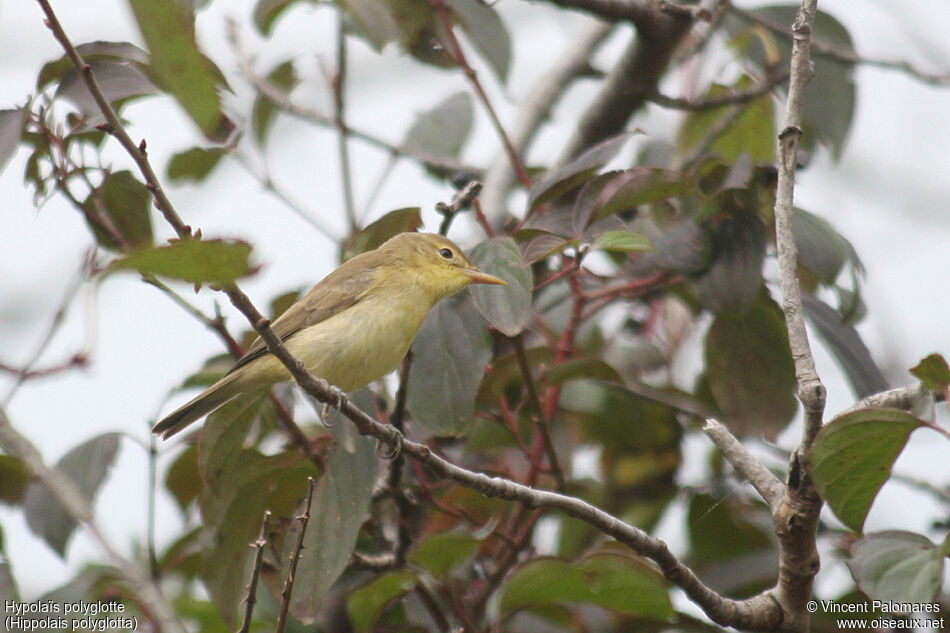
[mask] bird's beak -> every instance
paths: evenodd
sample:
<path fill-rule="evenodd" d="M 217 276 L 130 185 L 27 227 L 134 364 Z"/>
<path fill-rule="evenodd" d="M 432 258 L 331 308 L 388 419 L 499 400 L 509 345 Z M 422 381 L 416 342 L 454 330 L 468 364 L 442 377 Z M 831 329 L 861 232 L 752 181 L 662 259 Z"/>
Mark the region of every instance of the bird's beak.
<path fill-rule="evenodd" d="M 485 273 L 475 268 L 461 268 L 462 272 L 472 280 L 472 283 L 479 284 L 507 285 L 506 282 L 498 277 Z"/>

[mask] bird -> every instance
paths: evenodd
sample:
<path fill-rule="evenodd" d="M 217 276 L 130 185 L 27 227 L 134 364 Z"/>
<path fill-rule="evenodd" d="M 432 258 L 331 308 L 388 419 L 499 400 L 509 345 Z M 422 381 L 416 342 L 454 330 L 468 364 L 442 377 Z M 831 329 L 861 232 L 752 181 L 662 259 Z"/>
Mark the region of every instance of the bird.
<path fill-rule="evenodd" d="M 356 390 L 395 370 L 406 355 L 428 313 L 438 302 L 472 284 L 506 285 L 504 279 L 480 271 L 456 244 L 440 234 L 406 232 L 395 235 L 376 248 L 349 259 L 318 283 L 273 322 L 272 328 L 288 349 L 312 373 L 345 392 Z M 151 431 L 167 439 L 240 394 L 291 379 L 290 373 L 258 337 L 223 377 L 194 398 L 159 421 Z"/>

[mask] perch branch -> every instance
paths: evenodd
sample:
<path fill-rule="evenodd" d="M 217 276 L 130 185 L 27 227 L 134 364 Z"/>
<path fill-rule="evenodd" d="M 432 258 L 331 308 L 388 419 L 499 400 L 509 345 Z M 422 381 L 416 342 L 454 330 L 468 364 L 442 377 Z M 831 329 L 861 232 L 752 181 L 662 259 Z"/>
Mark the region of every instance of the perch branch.
<path fill-rule="evenodd" d="M 766 502 L 773 513 L 777 512 L 784 498 L 785 487 L 781 480 L 777 477 L 746 449 L 729 430 L 715 419 L 708 418 L 702 430 L 712 439 L 728 462 L 743 476 L 750 482 L 758 493 Z"/>

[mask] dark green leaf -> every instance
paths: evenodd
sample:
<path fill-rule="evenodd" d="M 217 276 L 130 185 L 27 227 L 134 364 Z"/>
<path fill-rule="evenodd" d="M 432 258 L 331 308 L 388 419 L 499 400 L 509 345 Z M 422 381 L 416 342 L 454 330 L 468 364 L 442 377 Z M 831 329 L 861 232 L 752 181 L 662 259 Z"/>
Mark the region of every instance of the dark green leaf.
<path fill-rule="evenodd" d="M 21 109 L 16 109 L 12 110 L 0 110 L 0 172 L 1 174 L 10 158 L 14 155 L 20 143 L 25 117 L 25 111 Z"/>
<path fill-rule="evenodd" d="M 745 190 L 726 190 L 713 197 L 708 205 L 735 205 L 733 213 L 723 218 L 719 217 L 711 219 L 706 225 L 712 235 L 714 259 L 709 267 L 695 282 L 698 296 L 703 305 L 717 313 L 729 310 L 740 310 L 759 296 L 762 286 L 762 268 L 766 252 L 767 238 L 765 226 L 757 214 L 742 207 L 746 203 L 738 198 L 742 198 Z"/>
<path fill-rule="evenodd" d="M 950 385 L 950 368 L 942 355 L 938 354 L 931 354 L 919 362 L 914 368 L 910 369 L 910 373 L 921 380 L 925 388 L 935 391 L 945 391 Z"/>
<path fill-rule="evenodd" d="M 468 534 L 449 533 L 439 533 L 426 537 L 409 556 L 409 560 L 415 565 L 427 571 L 436 578 L 444 581 L 448 578 L 451 572 L 468 560 L 477 552 L 483 541 Z"/>
<path fill-rule="evenodd" d="M 149 62 L 148 54 L 133 44 L 125 42 L 96 41 L 77 45 L 76 50 L 87 64 L 102 61 L 108 61 L 133 64 L 145 68 Z M 48 84 L 61 79 L 71 72 L 75 72 L 75 67 L 71 59 L 64 55 L 57 60 L 44 65 L 37 78 L 37 90 L 42 91 Z"/>
<path fill-rule="evenodd" d="M 227 283 L 255 272 L 248 262 L 251 250 L 250 245 L 243 241 L 205 240 L 190 239 L 176 242 L 170 245 L 147 249 L 116 260 L 106 269 L 107 273 L 123 270 L 137 270 L 143 273 L 172 278 L 194 283 L 216 282 Z"/>
<path fill-rule="evenodd" d="M 854 247 L 824 219 L 801 209 L 794 208 L 792 218 L 792 227 L 800 263 L 812 271 L 824 284 L 833 284 L 845 263 L 851 259 L 854 254 Z"/>
<path fill-rule="evenodd" d="M 430 312 L 412 346 L 413 360 L 410 375 L 407 404 L 412 417 L 431 433 L 440 436 L 463 436 L 471 425 L 476 395 L 487 364 L 491 357 L 491 339 L 485 322 L 466 295 L 457 295 L 441 302 Z"/>
<path fill-rule="evenodd" d="M 113 104 L 123 100 L 157 93 L 158 89 L 141 69 L 137 65 L 122 62 L 106 61 L 88 63 L 97 83 L 108 101 Z M 63 78 L 56 91 L 56 96 L 67 99 L 74 104 L 79 111 L 87 116 L 100 116 L 100 111 L 97 103 L 76 70 L 72 68 Z"/>
<path fill-rule="evenodd" d="M 513 352 L 496 358 L 492 361 L 492 371 L 481 383 L 478 394 L 478 400 L 489 403 L 496 403 L 506 390 L 512 387 L 523 383 L 523 377 L 516 354 Z M 534 372 L 542 366 L 552 366 L 554 357 L 552 350 L 546 345 L 527 349 L 525 354 L 528 366 Z M 552 371 L 562 366 L 558 364 Z"/>
<path fill-rule="evenodd" d="M 594 604 L 616 613 L 664 621 L 672 618 L 673 612 L 665 582 L 660 574 L 648 565 L 633 558 L 611 554 L 597 554 L 576 565 L 555 558 L 537 558 L 515 569 L 507 580 L 502 590 L 500 608 L 503 615 L 525 608 L 542 608 L 547 605 L 566 603 Z"/>
<path fill-rule="evenodd" d="M 355 437 L 355 448 L 351 453 L 338 444 L 324 475 L 320 480 L 314 493 L 311 516 L 304 539 L 305 555 L 300 561 L 297 571 L 297 582 L 307 591 L 294 592 L 291 604 L 291 612 L 305 623 L 312 623 L 319 613 L 325 597 L 341 574 L 349 564 L 361 526 L 369 518 L 372 495 L 377 475 L 377 457 L 373 438 Z M 287 561 L 297 538 L 300 523 L 294 522 L 285 539 L 283 560 Z"/>
<path fill-rule="evenodd" d="M 911 433 L 926 423 L 897 409 L 868 409 L 846 414 L 831 421 L 819 433 L 810 452 L 811 472 L 819 492 L 840 520 L 851 529 L 860 532 L 874 499 L 890 474 L 894 462 L 903 449 Z"/>
<path fill-rule="evenodd" d="M 528 208 L 531 212 L 539 206 L 572 190 L 588 180 L 599 169 L 615 157 L 622 147 L 636 132 L 627 132 L 602 142 L 586 151 L 579 157 L 566 165 L 548 172 L 543 179 L 532 187 L 529 195 Z"/>
<path fill-rule="evenodd" d="M 761 505 L 746 505 L 736 498 L 719 499 L 707 494 L 694 494 L 690 500 L 687 521 L 691 565 L 704 581 L 718 591 L 731 595 L 755 593 L 775 583 L 778 555 L 774 538 L 771 534 L 771 521 L 766 508 Z"/>
<path fill-rule="evenodd" d="M 343 262 L 357 255 L 377 248 L 393 236 L 405 232 L 412 232 L 418 229 L 422 223 L 420 207 L 407 207 L 390 211 L 351 237 L 346 244 L 342 257 Z"/>
<path fill-rule="evenodd" d="M 59 460 L 54 468 L 73 481 L 88 502 L 93 502 L 118 453 L 120 435 L 116 433 L 107 433 L 93 438 L 70 451 Z M 76 526 L 74 519 L 65 511 L 56 498 L 40 481 L 36 479 L 27 489 L 23 504 L 27 522 L 31 530 L 46 541 L 49 546 L 61 556 L 65 556 L 66 545 Z"/>
<path fill-rule="evenodd" d="M 167 169 L 168 178 L 174 182 L 182 182 L 186 181 L 201 182 L 211 173 L 226 153 L 221 149 L 208 149 L 196 147 L 185 151 L 177 153 L 170 159 Z"/>
<path fill-rule="evenodd" d="M 771 440 L 790 422 L 797 409 L 795 372 L 784 321 L 780 309 L 770 299 L 754 302 L 743 312 L 725 312 L 717 315 L 706 336 L 705 348 L 706 376 L 716 403 L 725 416 L 725 421 L 736 433 L 763 436 Z"/>
<path fill-rule="evenodd" d="M 546 383 L 553 384 L 578 379 L 590 379 L 622 383 L 622 378 L 617 370 L 604 360 L 597 358 L 578 358 L 555 364 L 545 375 Z"/>
<path fill-rule="evenodd" d="M 122 244 L 117 244 L 110 233 L 102 231 L 98 224 L 86 218 L 100 245 L 115 250 L 125 251 L 152 246 L 153 240 L 150 207 L 151 195 L 144 184 L 139 181 L 129 170 L 107 174 L 99 189 L 91 193 L 83 203 L 87 213 L 100 217 L 100 213 L 104 212 L 106 216 L 102 221 L 111 224 L 122 239 Z"/>
<path fill-rule="evenodd" d="M 856 329 L 849 323 L 845 322 L 841 314 L 812 295 L 803 294 L 802 299 L 804 311 L 820 336 L 840 363 L 857 397 L 861 398 L 889 389 L 888 382 L 876 364 Z"/>
<path fill-rule="evenodd" d="M 199 49 L 195 40 L 194 26 L 190 11 L 176 0 L 129 0 L 134 16 L 151 55 L 151 68 L 157 83 L 174 96 L 208 139 L 221 142 L 227 139 L 233 129 L 234 125 L 222 111 L 218 90 L 223 82 L 221 73 Z"/>
<path fill-rule="evenodd" d="M 252 111 L 251 122 L 255 137 L 259 144 L 263 145 L 273 122 L 279 110 L 271 100 L 263 95 L 258 95 L 255 99 Z M 292 61 L 285 61 L 274 68 L 267 76 L 267 81 L 285 94 L 289 94 L 292 89 L 298 84 Z"/>
<path fill-rule="evenodd" d="M 629 252 L 637 252 L 654 251 L 655 248 L 649 238 L 635 232 L 622 230 L 615 230 L 606 232 L 597 237 L 593 244 L 594 248 L 608 251 Z"/>
<path fill-rule="evenodd" d="M 376 621 L 387 606 L 413 589 L 418 583 L 418 577 L 411 571 L 405 570 L 384 573 L 367 583 L 351 592 L 347 598 L 346 605 L 347 614 L 354 629 L 357 633 L 371 631 Z"/>
<path fill-rule="evenodd" d="M 418 155 L 453 158 L 458 156 L 471 132 L 474 121 L 474 109 L 470 95 L 465 92 L 456 92 L 430 110 L 418 114 L 401 146 L 409 152 Z"/>
<path fill-rule="evenodd" d="M 453 68 L 457 66 L 457 62 L 449 50 L 443 28 L 436 14 L 427 0 L 384 0 L 383 4 L 366 0 L 346 0 L 349 6 L 367 4 L 369 11 L 379 14 L 385 14 L 384 7 L 388 7 L 390 16 L 394 22 L 398 35 L 398 40 L 401 48 L 421 62 L 443 68 Z M 372 18 L 378 22 L 382 19 L 377 15 Z M 364 11 L 360 10 L 360 17 L 364 18 Z"/>
<path fill-rule="evenodd" d="M 465 32 L 467 36 L 487 61 L 501 82 L 506 83 L 511 61 L 511 43 L 509 34 L 493 5 L 477 0 L 447 0 L 446 5 L 452 11 L 454 19 Z"/>
<path fill-rule="evenodd" d="M 12 505 L 21 503 L 28 486 L 34 478 L 22 460 L 16 457 L 5 455 L 0 455 L 0 501 Z"/>
<path fill-rule="evenodd" d="M 472 259 L 480 269 L 501 278 L 507 282 L 507 286 L 481 285 L 471 287 L 472 296 L 479 311 L 493 327 L 507 336 L 516 336 L 530 323 L 533 282 L 531 270 L 521 257 L 520 251 L 512 238 L 505 236 L 482 242 L 471 253 Z"/>
<path fill-rule="evenodd" d="M 868 535 L 854 543 L 851 548 L 848 566 L 861 591 L 874 600 L 913 603 L 932 603 L 941 589 L 944 573 L 944 553 L 924 535 L 903 531 L 886 531 Z"/>
<path fill-rule="evenodd" d="M 709 229 L 691 220 L 686 220 L 675 225 L 668 231 L 653 239 L 656 252 L 646 253 L 634 267 L 631 274 L 646 275 L 658 269 L 679 274 L 696 274 L 708 268 L 713 254 L 713 236 Z"/>

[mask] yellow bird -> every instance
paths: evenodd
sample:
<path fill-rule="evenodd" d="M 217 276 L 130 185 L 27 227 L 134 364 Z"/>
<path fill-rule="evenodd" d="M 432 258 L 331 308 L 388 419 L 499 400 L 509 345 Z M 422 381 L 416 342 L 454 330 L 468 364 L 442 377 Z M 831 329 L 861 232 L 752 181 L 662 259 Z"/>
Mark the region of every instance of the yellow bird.
<path fill-rule="evenodd" d="M 348 392 L 362 387 L 394 370 L 403 359 L 430 309 L 441 300 L 473 283 L 506 285 L 502 279 L 480 271 L 452 241 L 440 235 L 421 233 L 402 233 L 390 239 L 376 249 L 353 257 L 327 276 L 273 322 L 272 327 L 289 351 L 304 364 L 311 373 Z M 289 372 L 268 350 L 259 337 L 222 379 L 156 424 L 152 431 L 168 438 L 238 395 L 253 389 L 292 379 Z"/>

